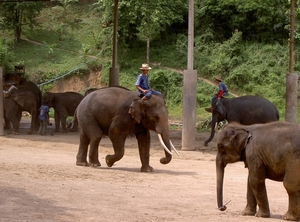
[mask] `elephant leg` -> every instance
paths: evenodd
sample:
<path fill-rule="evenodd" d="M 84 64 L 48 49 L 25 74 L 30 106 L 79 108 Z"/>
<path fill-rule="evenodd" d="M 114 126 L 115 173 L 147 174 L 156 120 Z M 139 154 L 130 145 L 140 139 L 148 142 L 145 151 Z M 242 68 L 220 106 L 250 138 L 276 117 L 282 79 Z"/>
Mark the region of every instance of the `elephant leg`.
<path fill-rule="evenodd" d="M 61 126 L 62 128 L 62 132 L 66 132 L 65 133 L 67 132 L 66 124 L 66 120 L 68 115 L 66 111 L 62 111 L 64 112 L 60 112 L 59 116 L 60 115 Z"/>
<path fill-rule="evenodd" d="M 249 183 L 249 179 L 248 177 L 247 188 L 247 204 L 244 210 L 243 209 L 242 215 L 247 216 L 254 216 L 256 213 L 257 202 L 251 187 Z"/>
<path fill-rule="evenodd" d="M 259 169 L 252 177 L 250 174 L 249 178 L 249 182 L 255 197 L 259 208 L 256 214 L 254 215 L 257 217 L 261 217 L 266 218 L 270 217 L 270 212 L 267 194 L 265 183 L 265 177 L 261 177 L 259 176 L 264 174 L 262 173 L 261 175 Z"/>
<path fill-rule="evenodd" d="M 145 131 L 146 132 L 136 134 L 136 136 L 138 143 L 140 159 L 142 164 L 141 171 L 142 172 L 152 172 L 154 171 L 152 167 L 149 165 L 150 153 L 150 134 L 149 130 Z"/>
<path fill-rule="evenodd" d="M 82 129 L 80 132 L 80 141 L 79 148 L 76 159 L 76 165 L 79 166 L 88 166 L 87 157 L 88 147 L 90 143 L 90 140 L 86 134 L 85 134 Z"/>
<path fill-rule="evenodd" d="M 124 151 L 126 136 L 119 136 L 115 135 L 117 136 L 110 136 L 111 142 L 112 140 L 113 147 L 115 154 L 113 155 L 107 155 L 106 158 L 106 163 L 108 167 L 114 166 L 113 165 L 114 163 L 119 160 L 124 156 Z"/>
<path fill-rule="evenodd" d="M 32 134 L 32 133 L 35 129 L 36 118 L 37 114 L 35 110 L 33 108 L 31 111 L 31 125 L 30 130 L 26 133 L 28 134 Z"/>
<path fill-rule="evenodd" d="M 289 164 L 289 165 L 286 171 L 285 176 L 283 182 L 283 184 L 288 194 L 289 198 L 289 203 L 288 210 L 284 216 L 283 215 L 283 219 L 288 220 L 296 221 L 300 220 L 300 175 L 296 174 L 295 173 L 295 169 L 300 169 L 300 163 L 298 162 L 299 163 Z"/>
<path fill-rule="evenodd" d="M 16 113 L 16 118 L 11 119 L 11 121 L 13 125 L 13 134 L 17 134 L 15 135 L 19 134 L 19 128 L 22 115 L 22 111 L 21 110 Z"/>
<path fill-rule="evenodd" d="M 5 119 L 5 124 L 4 129 L 11 129 L 11 123 L 5 116 L 4 121 Z"/>
<path fill-rule="evenodd" d="M 101 140 L 102 136 L 97 136 L 90 140 L 90 144 L 89 159 L 89 166 L 97 167 L 102 165 L 100 164 L 98 154 L 99 144 Z"/>
<path fill-rule="evenodd" d="M 55 110 L 54 117 L 55 124 L 55 128 L 54 132 L 59 132 L 60 124 L 60 116 L 58 112 L 56 111 Z"/>

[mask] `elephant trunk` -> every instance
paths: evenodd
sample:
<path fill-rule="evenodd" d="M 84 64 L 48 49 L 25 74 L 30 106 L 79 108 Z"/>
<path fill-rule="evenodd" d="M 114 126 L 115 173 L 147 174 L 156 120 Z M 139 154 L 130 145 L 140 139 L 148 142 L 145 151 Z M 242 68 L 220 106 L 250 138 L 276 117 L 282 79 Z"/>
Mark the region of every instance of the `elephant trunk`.
<path fill-rule="evenodd" d="M 211 133 L 209 138 L 204 142 L 204 146 L 207 146 L 210 141 L 214 138 L 215 130 L 216 123 L 217 125 L 218 123 L 214 117 L 212 118 L 211 127 Z"/>
<path fill-rule="evenodd" d="M 216 159 L 216 165 L 217 183 L 217 202 L 219 210 L 224 211 L 225 211 L 227 207 L 224 205 L 223 204 L 223 185 L 224 175 L 225 165 L 222 160 L 221 156 L 222 155 L 218 153 Z"/>
<path fill-rule="evenodd" d="M 161 158 L 160 161 L 163 164 L 168 164 L 172 159 L 171 147 L 171 143 L 169 139 L 169 138 L 168 134 L 166 137 L 166 134 L 162 134 L 162 136 L 159 132 L 158 135 L 159 140 L 164 148 L 165 150 L 165 157 Z"/>

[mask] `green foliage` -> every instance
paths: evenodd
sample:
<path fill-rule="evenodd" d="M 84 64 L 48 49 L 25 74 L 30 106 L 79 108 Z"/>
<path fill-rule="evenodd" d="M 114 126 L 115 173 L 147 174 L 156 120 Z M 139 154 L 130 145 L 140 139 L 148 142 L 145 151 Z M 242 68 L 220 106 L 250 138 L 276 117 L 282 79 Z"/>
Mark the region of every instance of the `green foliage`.
<path fill-rule="evenodd" d="M 153 39 L 160 37 L 160 33 L 166 30 L 166 28 L 177 22 L 182 22 L 184 16 L 187 11 L 187 5 L 185 0 L 181 0 L 173 1 L 171 5 L 168 0 L 153 1 L 139 0 L 141 1 L 129 0 L 119 0 L 118 5 L 118 15 L 119 19 L 118 26 L 119 27 L 118 31 L 119 37 L 121 42 L 130 42 L 133 40 L 138 38 L 145 41 L 147 37 Z M 104 27 L 109 27 L 113 25 L 113 19 L 114 5 L 112 1 L 108 0 L 98 0 L 98 2 L 94 4 L 95 10 L 101 14 L 102 18 L 102 22 Z"/>
<path fill-rule="evenodd" d="M 15 58 L 14 53 L 10 50 L 13 43 L 4 39 L 0 37 L 0 65 L 4 74 L 11 72 L 15 69 L 14 68 L 13 62 Z"/>
<path fill-rule="evenodd" d="M 195 29 L 198 35 L 208 32 L 212 32 L 215 40 L 219 41 L 223 41 L 227 39 L 237 30 L 243 32 L 243 40 L 272 43 L 278 41 L 282 43 L 284 39 L 288 39 L 288 33 L 286 28 L 289 23 L 289 7 L 290 9 L 289 1 L 279 0 L 254 0 L 250 1 L 246 0 L 221 0 L 217 1 L 213 0 L 205 0 L 196 4 L 195 15 L 195 22 L 196 20 Z"/>
<path fill-rule="evenodd" d="M 282 119 L 284 119 L 285 107 L 285 76 L 288 71 L 288 45 L 286 41 L 288 30 L 288 20 L 287 3 L 279 0 L 231 1 L 223 1 L 204 0 L 196 3 L 195 17 L 196 27 L 194 46 L 194 67 L 200 77 L 212 80 L 217 75 L 221 75 L 228 86 L 230 91 L 238 95 L 251 94 L 264 96 L 273 102 L 278 108 Z M 26 76 L 37 83 L 41 83 L 64 74 L 88 61 L 101 51 L 101 55 L 74 74 L 77 75 L 93 69 L 101 69 L 101 83 L 108 85 L 111 65 L 113 22 L 113 1 L 103 0 L 93 5 L 80 5 L 74 1 L 66 1 L 59 5 L 49 4 L 35 19 L 39 26 L 24 26 L 22 36 L 39 43 L 35 44 L 22 40 L 11 47 L 7 52 L 18 56 L 9 66 L 11 67 L 23 60 L 26 67 Z M 183 0 L 175 1 L 171 4 L 164 0 L 153 3 L 142 1 L 129 1 L 121 0 L 119 4 L 118 55 L 118 66 L 120 70 L 120 85 L 135 91 L 135 83 L 139 70 L 140 65 L 146 61 L 146 36 L 147 26 L 151 24 L 151 45 L 150 64 L 153 68 L 149 74 L 150 86 L 163 93 L 170 111 L 170 116 L 181 118 L 183 75 L 168 68 L 182 70 L 187 68 L 187 2 Z M 198 79 L 197 88 L 197 121 L 204 121 L 211 115 L 203 110 L 209 106 L 212 95 L 217 92 L 217 87 Z M 295 72 L 299 72 L 300 68 L 298 44 L 295 46 Z M 0 34 L 7 36 L 8 32 L 1 28 Z M 4 17 L 1 9 L 1 19 L 3 25 Z M 5 47 L 1 47 L 1 56 Z M 151 18 L 148 24 L 146 18 Z M 221 25 L 216 23 L 221 21 Z"/>
<path fill-rule="evenodd" d="M 10 31 L 15 33 L 15 40 L 18 41 L 20 40 L 21 36 L 22 29 L 26 26 L 33 28 L 33 27 L 36 23 L 35 24 L 35 19 L 43 8 L 43 4 L 40 2 L 8 2 L 0 4 L 1 15 L 2 19 L 0 19 L 0 25 L 2 29 L 10 30 Z"/>

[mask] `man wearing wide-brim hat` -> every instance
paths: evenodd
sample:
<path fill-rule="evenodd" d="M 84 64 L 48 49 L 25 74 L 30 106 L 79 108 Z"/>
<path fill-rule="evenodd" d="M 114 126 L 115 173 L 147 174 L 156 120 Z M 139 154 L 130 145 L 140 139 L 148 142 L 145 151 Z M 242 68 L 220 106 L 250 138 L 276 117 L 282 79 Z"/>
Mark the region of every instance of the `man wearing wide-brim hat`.
<path fill-rule="evenodd" d="M 218 85 L 219 89 L 218 93 L 214 95 L 211 101 L 211 106 L 210 108 L 206 108 L 204 109 L 208 112 L 212 112 L 212 106 L 216 99 L 218 99 L 218 101 L 221 97 L 225 96 L 229 96 L 228 89 L 226 85 L 222 80 L 221 76 L 217 76 L 216 75 L 215 80 Z"/>
<path fill-rule="evenodd" d="M 161 93 L 150 88 L 148 77 L 148 73 L 151 68 L 147 63 L 144 63 L 140 69 L 142 72 L 137 78 L 136 84 L 135 84 L 137 89 L 138 89 L 139 96 L 144 100 L 150 99 L 152 95 L 161 95 Z"/>

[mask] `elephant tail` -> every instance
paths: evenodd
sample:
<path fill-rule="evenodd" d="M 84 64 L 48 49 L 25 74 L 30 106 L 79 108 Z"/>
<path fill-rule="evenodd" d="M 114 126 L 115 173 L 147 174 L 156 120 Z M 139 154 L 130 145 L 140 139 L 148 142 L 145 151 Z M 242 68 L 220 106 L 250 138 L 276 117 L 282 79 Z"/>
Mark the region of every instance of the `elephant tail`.
<path fill-rule="evenodd" d="M 74 117 L 72 121 L 71 122 L 67 127 L 69 130 L 69 131 L 73 132 L 77 131 L 78 122 L 77 117 L 77 108 L 76 108 L 74 113 Z"/>

